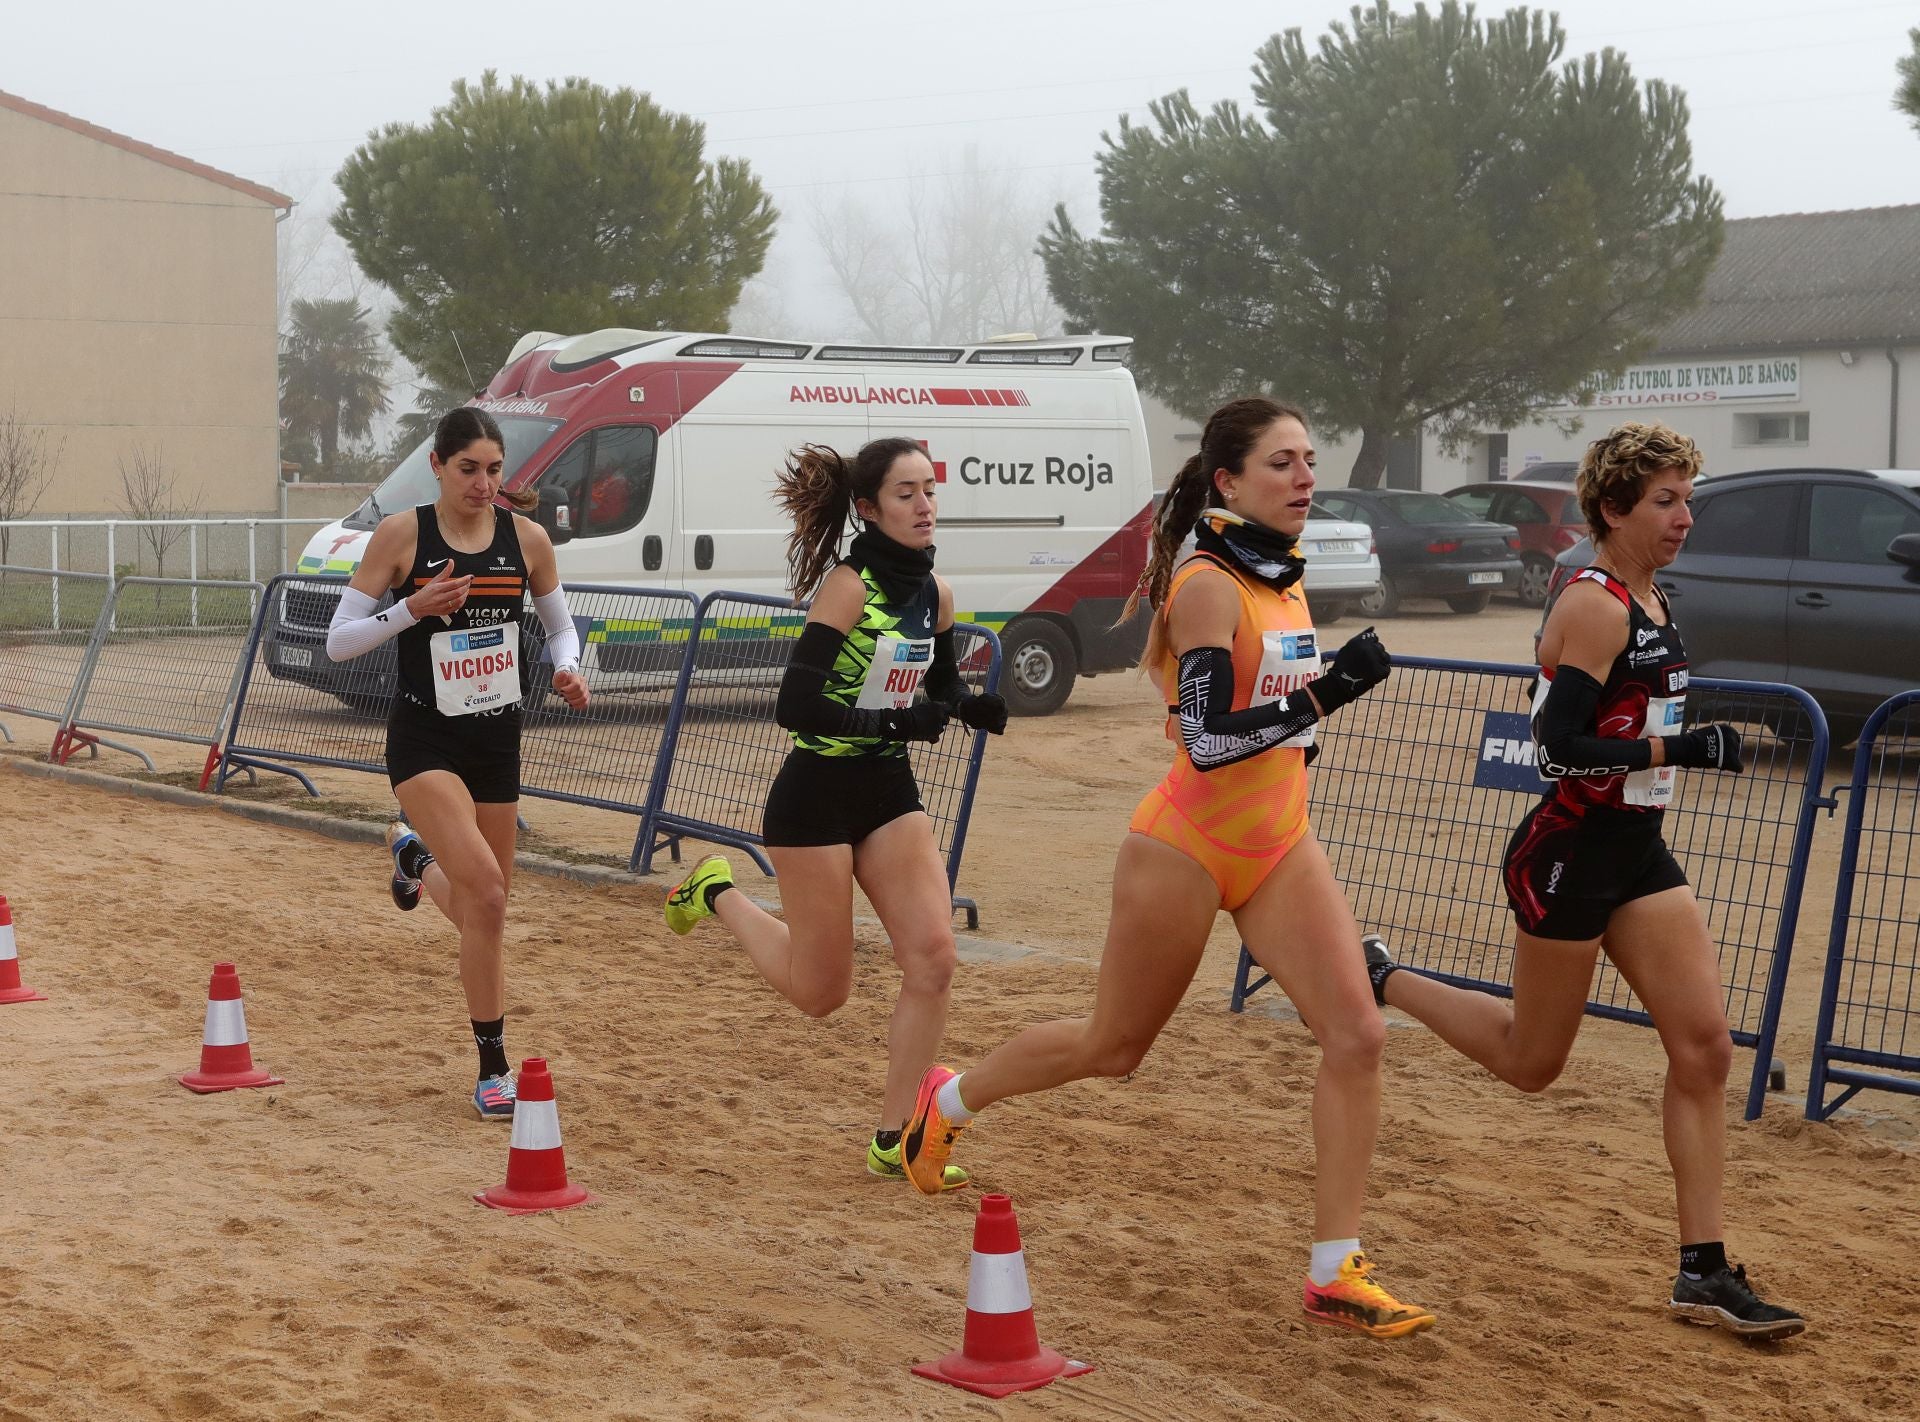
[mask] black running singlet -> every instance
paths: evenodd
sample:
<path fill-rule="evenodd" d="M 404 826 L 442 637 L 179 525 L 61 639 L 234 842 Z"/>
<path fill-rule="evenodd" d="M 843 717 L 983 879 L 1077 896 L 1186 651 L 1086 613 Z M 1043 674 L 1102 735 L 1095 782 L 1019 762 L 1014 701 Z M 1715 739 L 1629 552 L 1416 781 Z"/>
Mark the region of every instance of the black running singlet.
<path fill-rule="evenodd" d="M 495 506 L 494 536 L 485 550 L 473 554 L 450 548 L 439 527 L 434 504 L 417 506 L 418 529 L 415 559 L 403 586 L 393 589 L 396 598 L 407 597 L 428 582 L 451 560 L 453 577 L 473 576 L 466 604 L 448 617 L 430 616 L 400 632 L 397 639 L 400 694 L 413 703 L 449 715 L 491 714 L 520 707 L 522 684 L 520 630 L 526 590 L 526 567 L 511 512 Z"/>
<path fill-rule="evenodd" d="M 1655 593 L 1667 618 L 1665 625 L 1654 623 L 1621 580 L 1597 567 L 1589 567 L 1576 574 L 1572 582 L 1594 581 L 1624 604 L 1629 620 L 1627 644 L 1615 659 L 1600 694 L 1592 733 L 1598 737 L 1631 739 L 1680 733 L 1688 680 L 1688 660 L 1669 604 L 1656 587 Z M 1597 806 L 1656 813 L 1671 804 L 1675 777 L 1672 765 L 1627 773 L 1551 780 L 1546 796 L 1575 817 Z M 1534 737 L 1539 744 L 1539 719 L 1554 672 L 1543 666 L 1532 709 Z"/>

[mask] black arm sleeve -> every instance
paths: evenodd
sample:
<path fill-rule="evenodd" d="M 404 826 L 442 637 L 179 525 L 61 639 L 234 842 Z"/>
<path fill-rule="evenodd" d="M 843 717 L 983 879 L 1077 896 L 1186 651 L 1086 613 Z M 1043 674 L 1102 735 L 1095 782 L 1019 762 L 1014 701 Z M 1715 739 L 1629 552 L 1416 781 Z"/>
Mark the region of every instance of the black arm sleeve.
<path fill-rule="evenodd" d="M 1305 691 L 1296 691 L 1275 701 L 1234 713 L 1231 709 L 1235 683 L 1230 652 L 1222 647 L 1200 647 L 1183 654 L 1179 664 L 1179 702 L 1177 713 L 1183 741 L 1195 769 L 1205 772 L 1252 757 L 1311 728 L 1320 718 L 1319 711 Z"/>
<path fill-rule="evenodd" d="M 1563 665 L 1557 668 L 1547 695 L 1535 720 L 1536 760 L 1539 773 L 1547 779 L 1610 775 L 1647 769 L 1651 766 L 1651 742 L 1643 738 L 1629 739 L 1598 736 L 1593 731 L 1602 685 L 1579 667 Z"/>
<path fill-rule="evenodd" d="M 954 629 L 950 626 L 945 630 L 934 633 L 931 663 L 921 685 L 930 699 L 944 703 L 951 709 L 957 708 L 962 698 L 967 695 L 967 689 L 958 672 L 954 646 Z"/>
<path fill-rule="evenodd" d="M 821 622 L 806 623 L 782 680 L 775 707 L 775 720 L 782 728 L 802 734 L 859 738 L 902 739 L 899 713 L 842 705 L 824 695 L 824 688 L 847 635 Z"/>

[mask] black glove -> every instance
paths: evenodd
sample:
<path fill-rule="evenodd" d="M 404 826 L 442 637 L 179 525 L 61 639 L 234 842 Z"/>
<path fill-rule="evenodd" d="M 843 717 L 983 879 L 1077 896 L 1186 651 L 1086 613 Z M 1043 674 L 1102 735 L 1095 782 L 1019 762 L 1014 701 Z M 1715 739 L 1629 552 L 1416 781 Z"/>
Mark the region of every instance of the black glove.
<path fill-rule="evenodd" d="M 1306 684 L 1324 714 L 1328 714 L 1356 699 L 1386 679 L 1392 666 L 1390 656 L 1378 638 L 1374 628 L 1370 626 L 1352 638 L 1337 651 L 1328 673 Z"/>
<path fill-rule="evenodd" d="M 1687 731 L 1681 734 L 1663 737 L 1665 763 L 1676 767 L 1721 769 L 1735 774 L 1744 770 L 1740 734 L 1732 725 L 1712 724 Z"/>
<path fill-rule="evenodd" d="M 973 730 L 982 730 L 995 735 L 1004 734 L 1008 721 L 1008 712 L 1004 699 L 992 692 L 962 696 L 954 707 L 954 715 L 962 724 Z"/>
<path fill-rule="evenodd" d="M 946 704 L 935 701 L 923 700 L 907 708 L 882 712 L 883 733 L 889 740 L 938 742 L 952 714 Z"/>

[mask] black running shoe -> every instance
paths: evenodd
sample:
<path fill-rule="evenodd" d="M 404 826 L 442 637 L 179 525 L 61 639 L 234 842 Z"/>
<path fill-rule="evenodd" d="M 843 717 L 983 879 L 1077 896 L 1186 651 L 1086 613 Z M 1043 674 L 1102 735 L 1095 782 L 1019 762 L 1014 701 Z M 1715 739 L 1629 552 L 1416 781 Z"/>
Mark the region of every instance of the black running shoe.
<path fill-rule="evenodd" d="M 1381 970 L 1390 968 L 1395 964 L 1385 940 L 1377 934 L 1368 933 L 1361 940 L 1366 965 L 1376 1003 L 1382 1007 L 1386 1006 L 1383 989 L 1387 973 Z"/>
<path fill-rule="evenodd" d="M 390 892 L 395 905 L 403 911 L 412 911 L 419 903 L 422 892 L 422 879 L 406 873 L 402 866 L 403 859 L 415 858 L 420 871 L 433 862 L 431 855 L 404 820 L 394 819 L 387 828 L 388 844 L 394 863 Z M 410 847 L 415 848 L 413 856 L 405 853 Z"/>
<path fill-rule="evenodd" d="M 1682 1274 L 1676 1276 L 1669 1305 L 1671 1315 L 1704 1326 L 1718 1326 L 1750 1340 L 1771 1341 L 1791 1337 L 1805 1331 L 1806 1320 L 1793 1311 L 1761 1301 L 1748 1284 L 1744 1266 L 1735 1266 L 1695 1279 Z"/>

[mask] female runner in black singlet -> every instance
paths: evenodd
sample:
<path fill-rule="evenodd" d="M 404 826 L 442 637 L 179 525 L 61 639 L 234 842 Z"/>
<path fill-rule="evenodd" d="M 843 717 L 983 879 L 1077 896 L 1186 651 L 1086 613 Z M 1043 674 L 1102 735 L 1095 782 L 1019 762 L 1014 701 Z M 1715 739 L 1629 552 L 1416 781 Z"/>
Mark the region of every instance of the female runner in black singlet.
<path fill-rule="evenodd" d="M 579 669 L 579 642 L 560 587 L 552 543 L 540 526 L 498 505 L 505 443 L 491 415 L 463 406 L 439 421 L 430 463 L 441 486 L 437 501 L 383 519 L 336 610 L 326 645 L 335 661 L 359 656 L 397 636 L 399 682 L 387 727 L 387 772 L 405 816 L 389 828 L 393 898 L 403 910 L 417 906 L 422 888 L 460 932 L 460 970 L 480 1061 L 472 1105 L 481 1118 L 511 1120 L 516 1092 L 504 1049 L 503 932 L 516 838 L 522 687 L 522 608 L 529 591 L 545 632 L 554 691 L 576 710 L 586 706 L 588 691 Z M 378 611 L 381 595 L 392 590 L 394 604 Z M 517 508 L 530 501 L 508 494 Z"/>
<path fill-rule="evenodd" d="M 1806 1327 L 1801 1315 L 1759 1300 L 1739 1267 L 1728 1266 L 1722 1241 L 1726 1087 L 1732 1050 L 1717 957 L 1703 913 L 1661 834 L 1663 813 L 1674 797 L 1676 768 L 1742 771 L 1740 734 L 1727 724 L 1681 729 L 1688 670 L 1679 631 L 1653 576 L 1676 559 L 1692 524 L 1688 501 L 1702 460 L 1693 441 L 1659 424 L 1624 424 L 1588 446 L 1577 477 L 1576 493 L 1595 546 L 1595 561 L 1569 584 L 1547 616 L 1539 642 L 1540 676 L 1532 720 L 1539 767 L 1550 788 L 1513 834 L 1505 859 L 1505 887 L 1517 924 L 1511 1003 L 1401 969 L 1377 935 L 1363 939 L 1376 999 L 1418 1019 L 1456 1048 L 1520 1091 L 1541 1092 L 1561 1074 L 1582 1021 L 1598 953 L 1603 949 L 1652 1017 L 1669 1061 L 1663 1101 L 1663 1138 L 1675 1179 L 1681 1248 L 1669 1311 L 1679 1317 L 1764 1340 L 1792 1336 Z"/>

